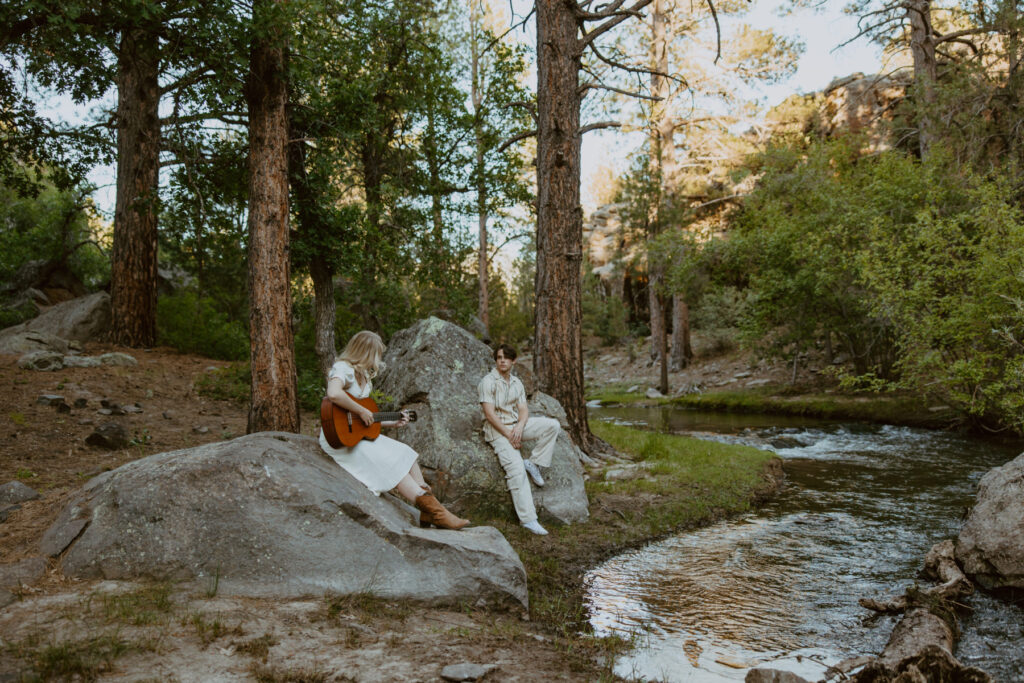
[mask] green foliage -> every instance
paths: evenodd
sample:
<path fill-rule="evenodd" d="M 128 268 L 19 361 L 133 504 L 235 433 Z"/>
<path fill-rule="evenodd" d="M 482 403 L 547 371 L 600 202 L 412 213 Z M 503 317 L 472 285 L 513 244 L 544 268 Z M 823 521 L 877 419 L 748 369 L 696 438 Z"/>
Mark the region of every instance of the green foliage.
<path fill-rule="evenodd" d="M 1024 222 L 1010 178 L 980 176 L 965 168 L 936 145 L 925 163 L 897 150 L 863 157 L 856 139 L 815 144 L 805 148 L 772 148 L 758 159 L 761 181 L 732 222 L 734 229 L 714 287 L 746 286 L 747 296 L 739 323 L 745 339 L 766 352 L 793 354 L 834 341 L 836 350 L 850 354 L 856 377 L 845 380 L 847 386 L 909 389 L 931 400 L 953 406 L 969 419 L 1024 431 L 1024 354 L 1021 306 L 1024 296 Z"/>
<path fill-rule="evenodd" d="M 196 389 L 199 394 L 214 399 L 231 401 L 243 404 L 248 402 L 250 397 L 251 369 L 248 362 L 243 363 L 234 363 L 224 368 L 207 371 L 196 382 Z"/>
<path fill-rule="evenodd" d="M 87 286 L 95 286 L 109 277 L 109 262 L 96 245 L 104 242 L 101 226 L 91 201 L 87 197 L 93 188 L 85 186 L 69 190 L 60 190 L 51 182 L 48 175 L 32 173 L 32 177 L 40 184 L 35 193 L 28 194 L 8 185 L 0 185 L 0 281 L 10 281 L 21 266 L 34 259 L 65 265 Z"/>
<path fill-rule="evenodd" d="M 170 346 L 183 352 L 194 353 L 221 360 L 245 360 L 248 356 L 249 341 L 247 330 L 243 322 L 232 318 L 217 309 L 212 300 L 198 296 L 194 291 L 185 290 L 176 294 L 162 297 L 158 301 L 158 339 L 160 344 Z"/>
<path fill-rule="evenodd" d="M 601 339 L 604 345 L 612 345 L 626 338 L 630 331 L 628 325 L 628 311 L 621 297 L 610 295 L 605 289 L 599 278 L 586 266 L 584 270 L 582 296 L 582 328 L 584 334 L 595 336 Z"/>

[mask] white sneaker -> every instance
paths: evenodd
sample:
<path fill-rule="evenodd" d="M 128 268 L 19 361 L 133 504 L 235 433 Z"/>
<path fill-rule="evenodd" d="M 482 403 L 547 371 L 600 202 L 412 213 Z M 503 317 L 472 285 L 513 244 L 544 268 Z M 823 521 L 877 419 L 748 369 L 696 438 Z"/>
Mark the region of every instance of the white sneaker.
<path fill-rule="evenodd" d="M 539 535 L 548 535 L 548 531 L 545 529 L 535 520 L 527 523 L 523 523 L 522 526 L 534 534 Z"/>
<path fill-rule="evenodd" d="M 530 478 L 537 487 L 542 487 L 546 484 L 541 474 L 539 467 L 533 462 L 529 460 L 524 460 L 524 467 Z"/>

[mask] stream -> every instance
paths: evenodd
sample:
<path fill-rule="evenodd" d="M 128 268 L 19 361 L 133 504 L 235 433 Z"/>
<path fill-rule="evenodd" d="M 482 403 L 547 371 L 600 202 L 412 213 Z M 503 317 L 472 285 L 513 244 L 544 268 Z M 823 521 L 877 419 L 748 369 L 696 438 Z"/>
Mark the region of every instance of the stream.
<path fill-rule="evenodd" d="M 635 638 L 634 650 L 617 661 L 616 674 L 641 681 L 742 681 L 748 669 L 761 665 L 792 671 L 813 681 L 822 678 L 826 667 L 848 657 L 881 652 L 897 617 L 875 615 L 857 604 L 858 597 L 890 597 L 914 583 L 928 549 L 942 539 L 955 537 L 967 509 L 973 504 L 978 481 L 990 469 L 1011 460 L 1023 449 L 958 435 L 900 427 L 816 422 L 804 419 L 699 413 L 670 407 L 621 406 L 590 409 L 591 418 L 773 450 L 783 459 L 788 482 L 778 497 L 755 512 L 618 555 L 587 573 L 586 582 L 591 624 L 599 635 L 615 633 Z M 961 662 L 987 671 L 998 681 L 1024 681 L 1024 609 L 977 592 L 968 600 L 973 611 L 960 617 L 963 633 L 956 655 Z"/>

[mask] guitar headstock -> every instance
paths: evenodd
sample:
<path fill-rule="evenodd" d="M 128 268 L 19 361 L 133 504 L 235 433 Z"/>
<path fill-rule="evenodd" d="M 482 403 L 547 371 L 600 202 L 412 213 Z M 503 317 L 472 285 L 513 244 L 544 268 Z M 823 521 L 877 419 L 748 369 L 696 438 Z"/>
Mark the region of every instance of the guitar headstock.
<path fill-rule="evenodd" d="M 401 411 L 407 415 L 410 422 L 415 422 L 417 419 L 417 415 L 416 411 L 412 410 L 405 410 Z"/>

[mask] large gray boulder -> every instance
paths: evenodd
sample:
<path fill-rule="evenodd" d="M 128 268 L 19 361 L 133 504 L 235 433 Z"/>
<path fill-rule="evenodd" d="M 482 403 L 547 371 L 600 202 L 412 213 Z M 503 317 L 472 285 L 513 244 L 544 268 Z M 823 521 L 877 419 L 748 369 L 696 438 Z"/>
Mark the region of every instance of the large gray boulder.
<path fill-rule="evenodd" d="M 491 349 L 468 332 L 453 324 L 431 317 L 395 334 L 385 356 L 386 369 L 374 383 L 395 405 L 417 411 L 419 420 L 391 435 L 411 445 L 420 455 L 420 462 L 445 501 L 454 501 L 456 508 L 500 503 L 514 517 L 504 472 L 482 433 L 483 417 L 478 398 L 477 384 L 494 365 Z M 563 523 L 584 522 L 589 516 L 580 453 L 564 432 L 559 436 L 551 468 L 545 474 L 546 486 L 534 489 L 534 499 L 541 517 Z M 565 412 L 555 399 L 541 392 L 535 392 L 528 397 L 531 414 L 554 417 L 566 428 Z M 528 457 L 528 445 L 523 454 Z"/>
<path fill-rule="evenodd" d="M 55 305 L 37 317 L 25 322 L 0 331 L 0 349 L 5 348 L 10 342 L 4 341 L 10 338 L 20 338 L 25 332 L 39 332 L 64 340 L 83 342 L 99 339 L 109 331 L 111 319 L 110 298 L 106 292 L 98 292 Z M 19 351 L 6 351 L 10 353 Z"/>
<path fill-rule="evenodd" d="M 965 572 L 983 586 L 990 589 L 1003 588 L 1024 589 L 1024 453 L 1010 462 L 987 473 L 980 481 L 977 502 L 968 515 L 956 542 L 955 556 Z"/>
<path fill-rule="evenodd" d="M 195 448 L 159 454 L 129 463 L 88 481 L 43 536 L 40 550 L 49 557 L 59 557 L 66 576 L 114 579 L 147 578 L 182 581 L 236 595 L 291 597 L 328 592 L 361 593 L 446 603 L 475 602 L 527 604 L 525 570 L 513 548 L 493 527 L 473 527 L 460 531 L 421 529 L 413 523 L 410 509 L 385 497 L 378 497 L 322 453 L 314 438 L 287 433 L 263 432 Z"/>

